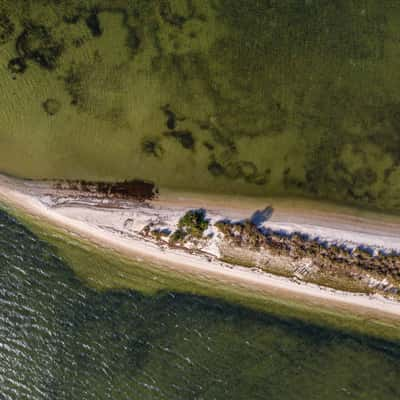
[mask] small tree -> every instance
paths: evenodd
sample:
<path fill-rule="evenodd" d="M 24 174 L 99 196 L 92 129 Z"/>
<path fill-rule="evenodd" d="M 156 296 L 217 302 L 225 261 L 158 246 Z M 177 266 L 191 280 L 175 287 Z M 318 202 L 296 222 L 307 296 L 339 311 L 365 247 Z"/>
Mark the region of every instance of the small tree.
<path fill-rule="evenodd" d="M 178 225 L 178 229 L 182 230 L 192 237 L 200 238 L 208 227 L 209 223 L 205 218 L 205 211 L 201 209 L 197 210 L 190 210 L 179 220 Z"/>

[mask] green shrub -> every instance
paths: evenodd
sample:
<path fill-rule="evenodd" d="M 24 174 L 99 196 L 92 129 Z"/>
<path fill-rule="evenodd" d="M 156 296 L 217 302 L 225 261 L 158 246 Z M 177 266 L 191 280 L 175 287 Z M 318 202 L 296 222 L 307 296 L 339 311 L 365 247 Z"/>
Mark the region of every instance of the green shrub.
<path fill-rule="evenodd" d="M 179 220 L 178 224 L 178 228 L 183 231 L 187 234 L 193 237 L 197 237 L 198 238 L 202 236 L 204 232 L 209 226 L 209 222 L 205 218 L 205 212 L 202 210 L 190 210 Z"/>
<path fill-rule="evenodd" d="M 176 244 L 183 241 L 187 235 L 187 233 L 181 229 L 177 229 L 171 236 L 169 240 L 169 243 L 172 245 Z"/>

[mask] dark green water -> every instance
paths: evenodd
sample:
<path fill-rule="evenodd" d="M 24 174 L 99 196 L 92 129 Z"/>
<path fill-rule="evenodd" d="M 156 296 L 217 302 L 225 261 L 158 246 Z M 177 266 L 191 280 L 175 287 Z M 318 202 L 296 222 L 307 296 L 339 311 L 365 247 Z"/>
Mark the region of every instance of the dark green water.
<path fill-rule="evenodd" d="M 161 187 L 247 195 L 307 196 L 400 212 L 400 1 L 394 0 L 0 0 L 0 171 L 31 178 L 67 178 L 120 180 L 137 178 L 151 180 Z"/>
<path fill-rule="evenodd" d="M 211 299 L 182 294 L 166 293 L 155 296 L 145 296 L 135 291 L 99 292 L 84 285 L 51 249 L 5 213 L 0 212 L 0 399 L 265 399 L 395 399 L 400 397 L 400 345 L 347 334 L 274 317 Z"/>

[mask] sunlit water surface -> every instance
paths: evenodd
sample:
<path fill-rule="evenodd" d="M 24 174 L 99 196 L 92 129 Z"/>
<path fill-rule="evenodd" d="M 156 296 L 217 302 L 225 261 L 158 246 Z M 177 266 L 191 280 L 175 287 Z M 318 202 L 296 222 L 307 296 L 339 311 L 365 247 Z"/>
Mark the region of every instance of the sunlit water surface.
<path fill-rule="evenodd" d="M 202 399 L 400 399 L 400 346 L 319 328 L 270 316 L 206 298 L 170 293 L 148 297 L 133 291 L 99 292 L 84 285 L 50 248 L 8 215 L 0 213 L 0 399 Z"/>

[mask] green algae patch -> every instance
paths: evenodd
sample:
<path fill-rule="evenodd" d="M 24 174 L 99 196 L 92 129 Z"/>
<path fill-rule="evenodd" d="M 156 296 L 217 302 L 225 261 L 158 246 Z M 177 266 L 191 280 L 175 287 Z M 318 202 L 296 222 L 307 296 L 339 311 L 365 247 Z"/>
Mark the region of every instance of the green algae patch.
<path fill-rule="evenodd" d="M 0 170 L 23 177 L 121 181 L 135 179 L 152 180 L 159 186 L 185 190 L 252 195 L 307 196 L 396 212 L 400 210 L 400 162 L 398 130 L 400 126 L 400 65 L 398 49 L 400 6 L 389 0 L 314 1 L 178 0 L 149 1 L 107 0 L 35 1 L 3 0 L 0 5 L 0 109 Z"/>
<path fill-rule="evenodd" d="M 318 302 L 299 297 L 295 299 L 286 294 L 268 293 L 255 287 L 251 287 L 220 278 L 211 277 L 196 273 L 178 272 L 167 267 L 138 260 L 129 259 L 113 251 L 95 245 L 82 238 L 66 232 L 3 204 L 2 208 L 14 215 L 39 238 L 51 246 L 54 251 L 75 273 L 82 282 L 99 291 L 115 291 L 134 290 L 149 296 L 157 296 L 167 293 L 177 293 L 203 296 L 261 312 L 283 320 L 294 321 L 340 332 L 346 332 L 356 335 L 394 341 L 400 340 L 400 321 L 375 314 L 365 313 L 361 314 L 355 310 L 340 309 L 334 306 L 323 305 Z"/>

